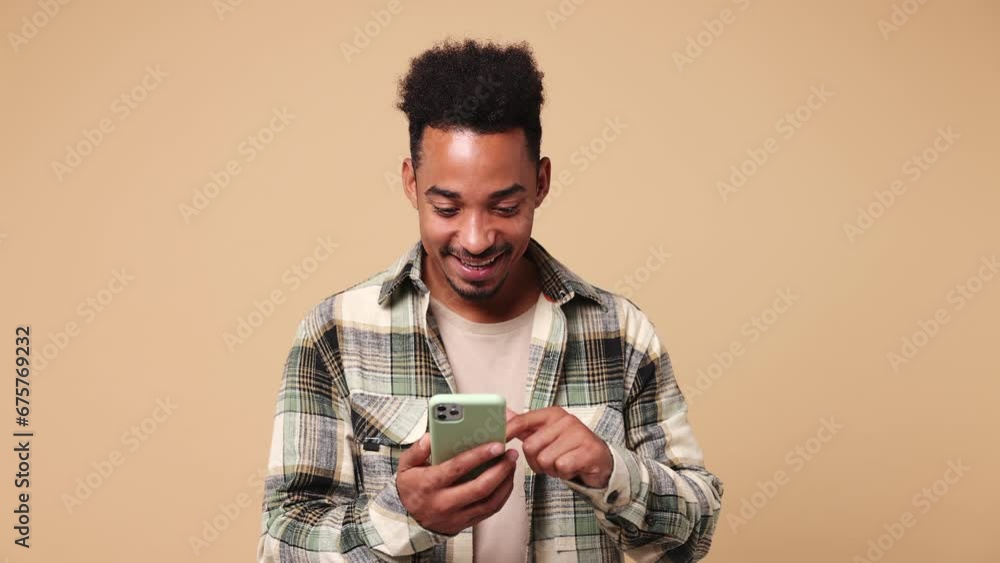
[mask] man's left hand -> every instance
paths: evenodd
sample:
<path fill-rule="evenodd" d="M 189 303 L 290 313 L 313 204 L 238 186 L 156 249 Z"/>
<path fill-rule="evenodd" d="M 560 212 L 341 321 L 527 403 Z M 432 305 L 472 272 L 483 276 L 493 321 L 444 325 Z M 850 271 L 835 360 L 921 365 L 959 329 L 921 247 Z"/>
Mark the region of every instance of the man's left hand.
<path fill-rule="evenodd" d="M 522 450 L 528 464 L 534 472 L 568 480 L 575 479 L 588 487 L 601 488 L 606 487 L 613 468 L 613 459 L 607 443 L 591 431 L 582 421 L 558 405 L 521 414 L 507 410 L 507 440 L 518 437 L 522 442 Z"/>

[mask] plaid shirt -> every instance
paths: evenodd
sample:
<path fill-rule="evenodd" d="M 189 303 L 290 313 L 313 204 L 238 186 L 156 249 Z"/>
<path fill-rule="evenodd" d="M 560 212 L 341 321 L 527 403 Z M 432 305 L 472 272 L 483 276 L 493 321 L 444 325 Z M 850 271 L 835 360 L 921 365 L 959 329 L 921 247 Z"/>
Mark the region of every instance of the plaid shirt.
<path fill-rule="evenodd" d="M 258 562 L 392 561 L 472 562 L 472 527 L 450 536 L 425 529 L 406 512 L 396 487 L 395 474 L 400 453 L 427 431 L 427 398 L 457 388 L 432 314 L 428 316 L 429 291 L 421 278 L 423 246 L 418 242 L 388 269 L 319 303 L 302 319 L 286 362 L 278 394 L 262 509 L 261 533 L 257 548 Z M 607 486 L 599 489 L 537 473 L 526 466 L 523 486 L 531 528 L 524 561 L 645 561 L 694 562 L 706 556 L 719 518 L 724 483 L 704 467 L 702 452 L 686 417 L 687 408 L 653 324 L 630 299 L 589 285 L 551 256 L 538 242 L 531 238 L 528 253 L 538 265 L 542 293 L 533 322 L 525 397 L 528 410 L 558 405 L 579 418 L 611 447 L 614 467 Z"/>

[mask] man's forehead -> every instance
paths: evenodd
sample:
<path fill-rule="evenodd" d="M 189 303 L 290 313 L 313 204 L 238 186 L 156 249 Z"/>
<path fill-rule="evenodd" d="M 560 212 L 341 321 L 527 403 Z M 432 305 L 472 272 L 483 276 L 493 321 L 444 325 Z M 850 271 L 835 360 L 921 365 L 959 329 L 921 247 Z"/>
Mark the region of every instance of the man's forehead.
<path fill-rule="evenodd" d="M 503 157 L 505 153 L 512 158 L 527 157 L 526 137 L 522 128 L 515 128 L 498 132 L 478 132 L 473 130 L 460 128 L 439 129 L 428 126 L 425 129 L 421 143 L 421 159 L 426 160 L 445 160 L 452 161 L 473 160 L 490 156 L 494 157 Z"/>

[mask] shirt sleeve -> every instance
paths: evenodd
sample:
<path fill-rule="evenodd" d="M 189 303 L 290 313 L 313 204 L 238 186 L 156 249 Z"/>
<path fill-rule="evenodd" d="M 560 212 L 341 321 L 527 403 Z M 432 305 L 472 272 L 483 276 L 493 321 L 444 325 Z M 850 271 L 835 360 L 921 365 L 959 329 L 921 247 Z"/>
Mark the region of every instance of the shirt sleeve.
<path fill-rule="evenodd" d="M 695 562 L 707 556 L 720 514 L 724 486 L 721 480 L 705 468 L 702 452 L 687 418 L 687 406 L 674 376 L 669 356 L 663 348 L 652 324 L 632 305 L 632 314 L 641 318 L 641 322 L 631 322 L 626 330 L 626 375 L 624 380 L 628 390 L 623 407 L 626 445 L 610 444 L 614 466 L 606 488 L 592 488 L 575 481 L 564 481 L 570 488 L 586 498 L 595 509 L 599 525 L 628 553 L 638 560 L 659 560 L 673 562 Z"/>
<path fill-rule="evenodd" d="M 265 485 L 257 558 L 258 562 L 374 560 L 408 561 L 416 553 L 448 540 L 449 536 L 435 533 L 420 526 L 407 512 L 400 499 L 394 475 L 378 494 L 365 493 L 356 479 L 350 442 L 353 438 L 346 385 L 340 366 L 336 330 L 324 330 L 329 323 L 315 310 L 300 323 L 286 362 L 278 394 Z"/>

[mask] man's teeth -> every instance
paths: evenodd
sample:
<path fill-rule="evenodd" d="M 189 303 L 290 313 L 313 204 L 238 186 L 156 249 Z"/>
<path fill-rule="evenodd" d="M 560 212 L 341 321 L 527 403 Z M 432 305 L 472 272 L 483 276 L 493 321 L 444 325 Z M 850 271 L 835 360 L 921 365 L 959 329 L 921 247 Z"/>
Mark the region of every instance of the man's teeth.
<path fill-rule="evenodd" d="M 460 260 L 465 266 L 469 267 L 478 268 L 482 268 L 487 266 L 491 264 L 496 261 L 499 257 L 499 255 L 489 261 L 480 263 L 472 263 Z"/>

